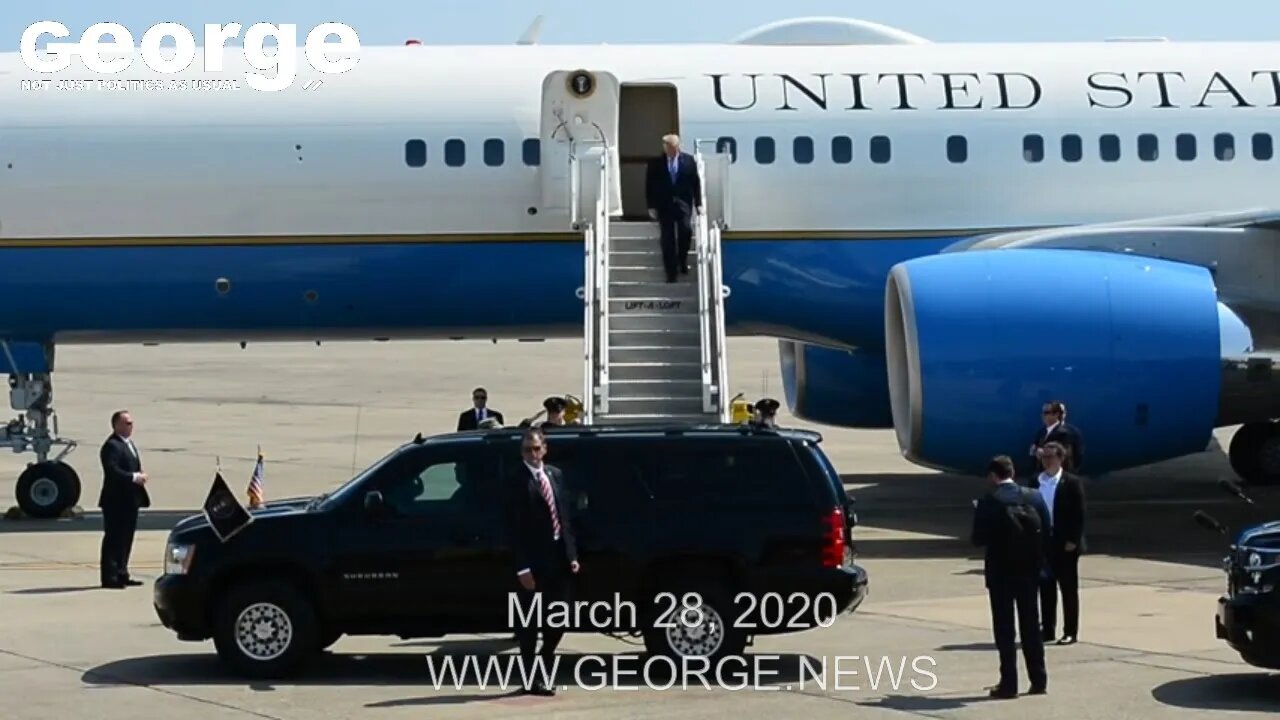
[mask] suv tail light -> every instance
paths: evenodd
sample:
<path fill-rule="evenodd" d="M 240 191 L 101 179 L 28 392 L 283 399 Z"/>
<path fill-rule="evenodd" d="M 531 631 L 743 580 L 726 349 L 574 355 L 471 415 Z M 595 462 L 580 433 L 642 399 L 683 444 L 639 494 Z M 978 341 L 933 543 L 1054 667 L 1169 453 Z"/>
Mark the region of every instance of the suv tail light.
<path fill-rule="evenodd" d="M 824 517 L 825 532 L 822 553 L 822 563 L 824 567 L 833 568 L 839 568 L 844 566 L 845 558 L 845 513 L 843 508 L 837 507 Z"/>

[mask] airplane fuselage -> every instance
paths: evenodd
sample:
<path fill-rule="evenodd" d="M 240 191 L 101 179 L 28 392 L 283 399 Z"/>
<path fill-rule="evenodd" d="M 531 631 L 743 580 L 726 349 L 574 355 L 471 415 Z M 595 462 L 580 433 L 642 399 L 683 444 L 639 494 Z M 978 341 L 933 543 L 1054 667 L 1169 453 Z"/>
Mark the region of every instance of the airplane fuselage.
<path fill-rule="evenodd" d="M 696 141 L 733 137 L 732 222 L 725 235 L 724 278 L 734 291 L 726 310 L 730 334 L 765 334 L 839 346 L 882 347 L 885 278 L 892 265 L 986 232 L 1264 205 L 1275 199 L 1280 163 L 1264 153 L 1280 125 L 1280 44 L 1097 43 L 1069 45 L 948 45 L 824 47 L 656 46 L 366 48 L 356 69 L 338 76 L 301 73 L 293 88 L 276 93 L 239 89 L 160 89 L 118 82 L 109 90 L 77 65 L 45 83 L 14 54 L 0 56 L 0 281 L 11 306 L 0 318 L 2 338 L 72 342 L 578 336 L 581 332 L 582 239 L 560 218 L 540 214 L 539 166 L 526 164 L 524 142 L 539 137 L 542 80 L 550 71 L 580 68 L 613 73 L 625 84 L 672 84 L 678 90 L 681 133 L 690 152 Z M 132 70 L 116 81 L 174 79 Z M 417 139 L 427 150 L 421 166 L 407 146 Z M 236 78 L 236 64 L 217 78 Z"/>

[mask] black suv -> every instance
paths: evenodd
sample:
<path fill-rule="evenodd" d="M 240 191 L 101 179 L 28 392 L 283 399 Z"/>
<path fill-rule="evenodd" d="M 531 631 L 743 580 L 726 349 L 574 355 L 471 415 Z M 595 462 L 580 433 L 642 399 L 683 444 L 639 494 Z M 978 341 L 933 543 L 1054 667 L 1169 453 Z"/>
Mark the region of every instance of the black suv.
<path fill-rule="evenodd" d="M 642 635 L 648 652 L 670 656 L 693 655 L 714 660 L 742 653 L 753 635 L 785 633 L 827 625 L 860 606 L 867 592 L 867 573 L 853 562 L 852 530 L 857 520 L 837 472 L 820 448 L 817 432 L 732 426 L 555 427 L 547 430 L 547 463 L 562 469 L 576 511 L 572 515 L 581 563 L 574 600 L 630 608 L 634 613 L 616 612 L 606 628 L 603 612 L 578 631 Z M 254 512 L 254 522 L 223 544 L 201 516 L 184 519 L 172 531 L 166 548 L 165 574 L 155 582 L 154 604 L 160 620 L 184 641 L 213 639 L 220 658 L 243 676 L 280 677 L 347 634 L 435 637 L 458 633 L 511 633 L 507 599 L 517 586 L 504 520 L 502 482 L 520 461 L 521 430 L 512 428 L 418 438 L 394 451 L 332 493 L 317 498 L 273 503 Z M 700 616 L 674 607 L 689 592 L 702 599 L 704 625 L 689 628 Z"/>
<path fill-rule="evenodd" d="M 1246 529 L 1239 534 L 1224 562 L 1228 585 L 1226 594 L 1219 598 L 1215 623 L 1217 637 L 1226 641 L 1248 663 L 1258 667 L 1280 670 L 1280 520 Z"/>

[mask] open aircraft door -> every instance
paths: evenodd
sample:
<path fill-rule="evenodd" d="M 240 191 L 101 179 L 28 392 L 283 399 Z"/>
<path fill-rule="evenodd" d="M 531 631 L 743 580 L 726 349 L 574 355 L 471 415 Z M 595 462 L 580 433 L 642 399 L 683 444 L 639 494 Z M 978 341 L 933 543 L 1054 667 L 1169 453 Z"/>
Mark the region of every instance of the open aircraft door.
<path fill-rule="evenodd" d="M 595 158 L 603 152 L 609 157 L 607 199 L 610 216 L 620 215 L 622 210 L 620 174 L 618 159 L 618 133 L 621 84 L 611 73 L 578 69 L 551 72 L 543 82 L 540 139 L 542 151 L 540 175 L 544 211 L 568 215 L 572 223 L 594 214 L 597 179 Z M 582 173 L 583 168 L 591 168 L 590 172 Z"/>

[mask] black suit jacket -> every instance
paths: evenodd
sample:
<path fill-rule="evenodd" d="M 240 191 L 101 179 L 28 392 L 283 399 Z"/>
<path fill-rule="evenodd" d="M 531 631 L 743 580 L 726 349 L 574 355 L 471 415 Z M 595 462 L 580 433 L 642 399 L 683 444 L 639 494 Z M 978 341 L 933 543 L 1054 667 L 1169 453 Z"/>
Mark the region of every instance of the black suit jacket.
<path fill-rule="evenodd" d="M 1032 443 L 1038 448 L 1050 442 L 1059 442 L 1068 450 L 1066 469 L 1072 472 L 1078 472 L 1083 465 L 1084 453 L 1084 448 L 1081 434 L 1078 428 L 1063 421 L 1050 432 L 1047 427 L 1041 427 Z"/>
<path fill-rule="evenodd" d="M 478 429 L 478 422 L 476 416 L 476 410 L 474 407 L 461 413 L 458 421 L 457 430 L 458 432 Z M 497 420 L 499 424 L 505 425 L 504 417 L 502 413 L 491 408 L 486 408 L 486 417 L 491 417 Z"/>
<path fill-rule="evenodd" d="M 1080 477 L 1064 471 L 1054 494 L 1053 513 L 1053 523 L 1051 536 L 1052 550 L 1063 551 L 1066 543 L 1074 543 L 1077 547 L 1076 552 L 1085 552 L 1085 524 L 1087 505 L 1083 482 Z M 1028 487 L 1036 490 L 1040 490 L 1039 473 L 1028 482 Z"/>
<path fill-rule="evenodd" d="M 664 154 L 650 161 L 647 169 L 646 182 L 647 206 L 659 213 L 659 217 L 665 219 L 680 219 L 687 222 L 692 214 L 693 209 L 701 206 L 701 179 L 698 173 L 696 161 L 690 154 L 682 152 L 678 154 L 678 169 L 676 178 L 673 184 L 668 167 L 668 157 Z"/>
<path fill-rule="evenodd" d="M 562 551 L 554 541 L 550 509 L 542 495 L 538 479 L 520 459 L 507 481 L 506 516 L 514 562 L 513 573 L 528 568 L 533 572 L 535 584 L 540 573 L 557 566 L 567 572 L 568 563 L 577 560 L 576 541 L 572 526 L 572 507 L 562 473 L 558 468 L 544 463 L 544 471 L 551 483 L 561 527 Z"/>
<path fill-rule="evenodd" d="M 1048 509 L 1043 497 L 1036 491 L 1011 483 L 1002 483 L 978 500 L 974 513 L 971 540 L 974 545 L 984 548 L 984 573 L 987 587 L 993 587 L 1013 581 L 1038 579 L 1045 566 L 1044 562 L 1049 546 L 1047 538 L 1040 549 L 1040 566 L 1033 571 L 1018 569 L 1012 563 L 1013 550 L 1003 531 L 1004 505 L 1021 501 L 1029 503 L 1039 515 L 1042 528 L 1048 528 L 1050 524 Z"/>
<path fill-rule="evenodd" d="M 99 500 L 99 507 L 105 510 L 115 510 L 128 511 L 150 506 L 150 499 L 146 488 L 133 482 L 133 473 L 142 471 L 140 458 L 133 455 L 125 441 L 113 434 L 104 443 L 100 451 L 100 458 L 103 470 L 103 482 Z"/>

